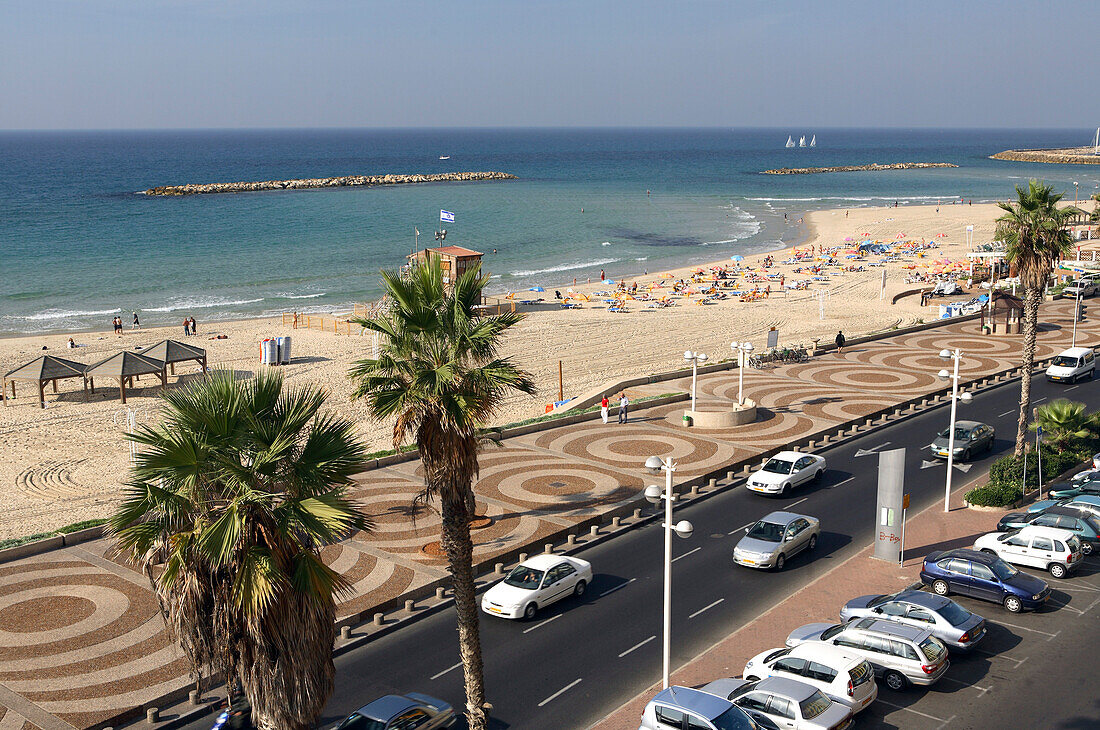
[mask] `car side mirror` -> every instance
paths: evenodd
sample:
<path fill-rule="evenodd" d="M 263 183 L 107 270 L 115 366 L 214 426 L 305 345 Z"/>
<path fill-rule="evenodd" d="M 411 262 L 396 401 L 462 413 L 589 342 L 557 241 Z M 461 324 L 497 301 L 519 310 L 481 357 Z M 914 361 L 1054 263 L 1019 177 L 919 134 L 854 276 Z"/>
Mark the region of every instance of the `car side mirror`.
<path fill-rule="evenodd" d="M 882 613 L 882 609 L 877 607 L 876 607 L 872 609 L 872 613 L 880 614 Z"/>

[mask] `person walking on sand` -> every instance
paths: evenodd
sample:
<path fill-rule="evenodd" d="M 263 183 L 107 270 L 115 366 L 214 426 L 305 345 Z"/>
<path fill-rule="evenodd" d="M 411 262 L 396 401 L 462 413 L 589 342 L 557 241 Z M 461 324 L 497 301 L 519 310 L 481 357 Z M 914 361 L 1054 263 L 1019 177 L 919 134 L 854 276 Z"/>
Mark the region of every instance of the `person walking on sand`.
<path fill-rule="evenodd" d="M 602 420 L 604 424 L 607 424 L 609 420 L 609 407 L 610 403 L 608 398 L 605 393 L 602 397 L 600 404 Z"/>
<path fill-rule="evenodd" d="M 838 331 L 838 333 L 835 339 L 835 342 L 838 354 L 842 354 L 846 341 L 846 339 L 842 331 Z"/>
<path fill-rule="evenodd" d="M 626 424 L 628 420 L 628 414 L 629 400 L 623 390 L 620 395 L 619 401 L 618 424 Z"/>
<path fill-rule="evenodd" d="M 133 317 L 132 330 L 136 330 L 140 328 L 140 323 L 139 318 L 135 310 L 132 313 Z"/>
<path fill-rule="evenodd" d="M 192 316 L 190 319 L 190 323 L 191 335 L 197 335 L 197 326 L 195 318 Z"/>

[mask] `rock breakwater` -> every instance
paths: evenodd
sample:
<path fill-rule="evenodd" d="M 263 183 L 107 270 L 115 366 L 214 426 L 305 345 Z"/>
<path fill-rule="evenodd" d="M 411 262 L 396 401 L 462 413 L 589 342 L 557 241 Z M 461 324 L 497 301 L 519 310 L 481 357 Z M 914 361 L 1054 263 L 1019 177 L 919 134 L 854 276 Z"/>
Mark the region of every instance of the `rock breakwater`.
<path fill-rule="evenodd" d="M 157 196 L 178 196 L 204 194 L 233 193 L 280 190 L 295 190 L 340 187 L 396 185 L 441 182 L 460 182 L 516 179 L 515 175 L 494 171 L 482 172 L 459 172 L 428 174 L 395 174 L 364 176 L 349 176 L 303 179 L 176 185 L 154 187 L 141 192 L 146 195 Z"/>
<path fill-rule="evenodd" d="M 916 162 L 914 163 L 901 163 L 881 164 L 875 163 L 863 165 L 826 167 L 790 168 L 769 169 L 762 172 L 766 174 L 781 175 L 812 174 L 842 172 L 898 170 L 934 168 L 955 168 L 959 165 L 948 163 L 930 163 Z"/>
<path fill-rule="evenodd" d="M 991 155 L 990 159 L 1031 162 L 1059 164 L 1100 164 L 1100 155 L 1095 154 L 1094 147 L 1081 147 L 1077 148 L 1008 150 Z"/>

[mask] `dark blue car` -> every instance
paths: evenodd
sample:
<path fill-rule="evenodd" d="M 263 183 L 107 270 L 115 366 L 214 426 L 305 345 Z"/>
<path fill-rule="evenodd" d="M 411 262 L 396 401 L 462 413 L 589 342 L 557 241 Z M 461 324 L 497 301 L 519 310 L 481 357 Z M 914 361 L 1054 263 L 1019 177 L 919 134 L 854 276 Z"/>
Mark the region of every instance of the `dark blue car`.
<path fill-rule="evenodd" d="M 957 549 L 948 551 L 930 553 L 925 559 L 920 575 L 922 582 L 931 586 L 935 593 L 942 596 L 954 593 L 1002 604 L 1006 610 L 1015 613 L 1025 610 L 1038 609 L 1049 598 L 1050 590 L 1046 582 L 1041 579 L 1020 571 L 995 556 L 970 549 Z"/>

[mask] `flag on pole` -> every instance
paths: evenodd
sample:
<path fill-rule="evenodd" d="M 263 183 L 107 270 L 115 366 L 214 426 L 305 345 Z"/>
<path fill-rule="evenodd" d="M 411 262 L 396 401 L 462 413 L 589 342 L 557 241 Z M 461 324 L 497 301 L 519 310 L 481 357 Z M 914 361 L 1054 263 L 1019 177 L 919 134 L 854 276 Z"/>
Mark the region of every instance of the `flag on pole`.
<path fill-rule="evenodd" d="M 454 213 L 446 210 L 440 210 L 440 222 L 446 222 L 453 223 L 455 219 Z"/>

